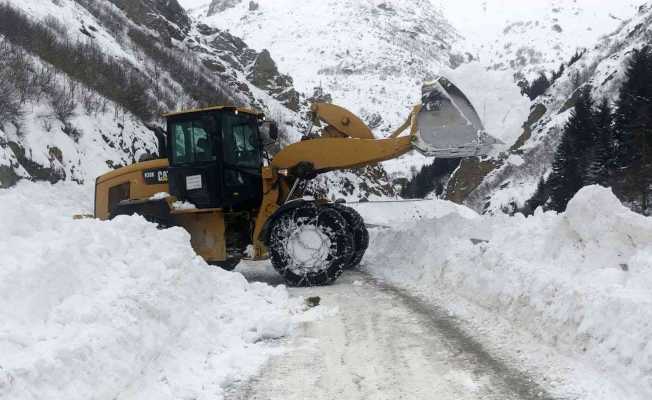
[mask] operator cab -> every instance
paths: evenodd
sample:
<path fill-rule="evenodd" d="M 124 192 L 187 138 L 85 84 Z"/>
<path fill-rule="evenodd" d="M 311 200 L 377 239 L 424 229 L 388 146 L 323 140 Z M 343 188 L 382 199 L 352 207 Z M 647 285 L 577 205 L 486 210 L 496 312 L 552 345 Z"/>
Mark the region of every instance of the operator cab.
<path fill-rule="evenodd" d="M 262 198 L 261 168 L 264 161 L 264 145 L 259 128 L 263 122 L 263 116 L 253 111 L 231 107 L 215 107 L 193 111 L 167 114 L 167 151 L 169 162 L 168 176 L 170 193 L 179 200 L 190 202 L 200 209 L 213 208 L 221 208 L 229 210 L 243 210 L 254 209 L 260 205 Z"/>

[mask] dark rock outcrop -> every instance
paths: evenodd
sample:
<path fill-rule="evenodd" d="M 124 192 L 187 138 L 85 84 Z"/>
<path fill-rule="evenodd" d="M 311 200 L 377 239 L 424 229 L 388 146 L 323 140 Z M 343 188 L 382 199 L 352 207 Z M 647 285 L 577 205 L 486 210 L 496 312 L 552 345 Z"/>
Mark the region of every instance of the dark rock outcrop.
<path fill-rule="evenodd" d="M 241 0 L 213 0 L 209 6 L 208 15 L 210 16 L 224 11 L 237 5 L 243 1 Z"/>

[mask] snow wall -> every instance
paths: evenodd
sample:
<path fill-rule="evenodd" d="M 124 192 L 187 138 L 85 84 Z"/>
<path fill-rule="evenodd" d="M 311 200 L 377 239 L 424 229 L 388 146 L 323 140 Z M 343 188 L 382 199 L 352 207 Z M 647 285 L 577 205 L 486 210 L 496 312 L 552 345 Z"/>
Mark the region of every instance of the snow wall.
<path fill-rule="evenodd" d="M 383 207 L 362 204 L 357 207 L 367 220 L 382 225 L 371 229 L 371 243 L 364 264 L 368 271 L 394 284 L 414 290 L 436 299 L 452 298 L 473 304 L 499 318 L 508 320 L 515 329 L 525 329 L 543 342 L 592 365 L 636 389 L 652 396 L 652 219 L 633 213 L 623 206 L 608 188 L 592 186 L 582 189 L 570 203 L 565 214 L 538 211 L 533 217 L 480 216 L 467 209 L 441 201 L 389 204 Z"/>
<path fill-rule="evenodd" d="M 256 373 L 269 356 L 282 350 L 268 340 L 288 335 L 303 309 L 302 299 L 291 299 L 283 286 L 276 288 L 260 283 L 249 284 L 242 275 L 208 266 L 191 248 L 188 234 L 180 228 L 160 230 L 140 217 L 119 217 L 109 223 L 91 219 L 75 221 L 71 216 L 77 212 L 88 212 L 93 189 L 65 183 L 55 185 L 21 182 L 16 188 L 0 191 L 0 384 L 0 399 L 108 399 L 222 399 L 225 388 Z"/>

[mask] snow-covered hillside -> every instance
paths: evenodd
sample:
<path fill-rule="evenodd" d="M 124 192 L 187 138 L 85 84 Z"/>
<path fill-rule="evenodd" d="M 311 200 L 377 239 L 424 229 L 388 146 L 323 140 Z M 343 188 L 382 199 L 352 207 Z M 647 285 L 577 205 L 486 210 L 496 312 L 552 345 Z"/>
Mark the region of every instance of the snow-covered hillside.
<path fill-rule="evenodd" d="M 476 335 L 482 336 L 484 343 L 494 345 L 526 363 L 532 362 L 549 374 L 546 387 L 556 387 L 555 376 L 567 381 L 576 393 L 566 393 L 559 398 L 614 399 L 648 399 L 652 394 L 652 330 L 650 325 L 652 297 L 652 219 L 636 214 L 624 207 L 609 189 L 591 185 L 578 193 L 564 214 L 537 212 L 533 217 L 480 216 L 465 208 L 446 201 L 424 201 L 411 203 L 361 204 L 356 206 L 366 220 L 378 225 L 372 229 L 370 248 L 363 263 L 369 272 L 409 291 L 432 299 L 461 320 L 471 321 Z M 561 370 L 541 351 L 541 342 L 572 359 L 578 369 Z M 605 377 L 596 385 L 595 372 Z M 592 372 L 583 376 L 581 371 L 588 367 Z"/>
<path fill-rule="evenodd" d="M 20 17 L 0 30 L 4 62 L 0 69 L 5 79 L 15 86 L 9 94 L 21 99 L 19 110 L 12 115 L 3 115 L 0 128 L 0 162 L 4 169 L 0 180 L 3 186 L 11 185 L 18 178 L 89 181 L 112 167 L 134 163 L 143 153 L 156 151 L 156 142 L 150 128 L 160 123 L 157 113 L 167 110 L 186 108 L 211 101 L 210 95 L 230 103 L 263 107 L 262 98 L 275 110 L 284 107 L 261 90 L 251 94 L 256 88 L 231 64 L 227 73 L 237 78 L 224 79 L 212 69 L 198 65 L 202 59 L 196 57 L 182 41 L 187 40 L 190 23 L 182 8 L 175 2 L 165 4 L 155 1 L 143 3 L 137 7 L 126 7 L 121 3 L 63 0 L 55 2 L 23 1 L 10 0 L 3 3 L 3 15 L 19 11 Z M 108 86 L 101 86 L 102 79 L 87 79 L 83 71 L 110 66 L 115 61 L 114 69 L 124 68 L 123 79 L 117 91 Z M 19 72 L 10 61 L 26 59 L 22 70 L 27 70 L 34 89 L 20 86 Z M 31 38 L 14 34 L 18 24 L 28 27 Z M 208 85 L 197 91 L 183 74 L 194 75 L 200 85 Z M 45 35 L 52 35 L 49 44 L 38 45 L 35 41 L 45 41 Z M 139 96 L 143 98 L 141 109 L 132 99 Z M 217 50 L 213 49 L 213 59 L 220 60 Z M 250 50 L 249 57 L 255 60 L 258 54 Z M 242 44 L 240 51 L 246 53 L 246 45 Z M 81 64 L 75 66 L 66 63 L 75 61 Z M 88 55 L 80 50 L 88 46 Z M 77 59 L 65 60 L 74 54 Z"/>
<path fill-rule="evenodd" d="M 618 30 L 604 37 L 595 45 L 588 49 L 580 59 L 565 70 L 564 74 L 541 96 L 533 102 L 530 115 L 520 138 L 509 152 L 498 158 L 480 163 L 469 163 L 461 167 L 453 177 L 449 186 L 449 196 L 457 201 L 463 201 L 475 210 L 494 212 L 506 208 L 512 210 L 523 205 L 535 192 L 539 180 L 550 172 L 554 153 L 558 145 L 562 129 L 570 114 L 578 88 L 589 85 L 594 99 L 599 101 L 605 98 L 613 102 L 618 95 L 624 72 L 632 49 L 640 48 L 650 43 L 650 21 L 652 21 L 652 9 L 648 6 L 642 6 L 635 16 L 622 25 Z"/>
<path fill-rule="evenodd" d="M 497 0 L 467 0 L 451 2 L 432 0 L 435 4 L 441 6 L 442 12 L 465 38 L 471 52 L 478 57 L 481 63 L 489 68 L 517 73 L 530 80 L 540 72 L 550 72 L 559 68 L 560 64 L 571 58 L 578 48 L 592 48 L 601 36 L 611 33 L 636 12 L 637 7 L 643 4 L 646 0 L 627 0 L 613 1 L 579 0 L 574 1 L 560 0 L 523 1 Z"/>
<path fill-rule="evenodd" d="M 278 56 L 279 65 L 294 76 L 298 88 L 309 95 L 318 86 L 332 96 L 333 101 L 350 108 L 374 127 L 378 136 L 384 135 L 403 121 L 411 105 L 418 100 L 420 83 L 438 73 L 446 74 L 465 91 L 481 115 L 489 132 L 506 143 L 505 150 L 515 142 L 529 113 L 529 102 L 515 85 L 522 77 L 530 80 L 540 72 L 556 70 L 580 48 L 593 46 L 599 37 L 612 31 L 631 15 L 641 1 L 599 2 L 588 0 L 569 2 L 550 0 L 536 3 L 504 1 L 390 1 L 370 0 L 293 2 L 289 1 L 188 0 L 182 2 L 196 19 L 244 37 L 255 49 L 269 49 Z M 390 173 L 407 176 L 411 167 L 422 165 L 427 160 L 412 154 L 384 164 Z"/>
<path fill-rule="evenodd" d="M 64 0 L 53 2 L 7 0 L 1 4 L 3 22 L 0 27 L 0 75 L 2 99 L 0 103 L 0 187 L 12 186 L 18 179 L 91 181 L 103 172 L 138 161 L 142 155 L 156 153 L 156 142 L 152 130 L 163 123 L 159 116 L 164 111 L 192 108 L 199 105 L 230 104 L 248 106 L 262 111 L 281 124 L 282 146 L 298 140 L 305 125 L 306 98 L 294 88 L 292 77 L 281 73 L 269 52 L 252 50 L 238 37 L 221 30 L 191 21 L 176 0 L 149 0 L 140 2 L 77 0 Z M 350 190 L 339 190 L 346 184 L 354 186 L 357 198 L 368 197 L 373 194 L 392 195 L 392 190 L 382 170 L 366 170 L 352 174 L 332 173 L 330 179 L 342 183 L 336 187 L 321 187 L 332 197 L 352 195 Z"/>
<path fill-rule="evenodd" d="M 412 106 L 419 101 L 421 84 L 437 75 L 441 68 L 467 61 L 467 55 L 455 48 L 460 36 L 428 0 L 390 1 L 369 0 L 321 1 L 262 0 L 253 2 L 243 1 L 206 0 L 202 5 L 196 1 L 185 3 L 194 10 L 190 14 L 204 23 L 226 30 L 240 36 L 257 50 L 268 49 L 275 55 L 281 69 L 290 73 L 295 80 L 296 86 L 310 98 L 321 90 L 336 103 L 346 107 L 362 117 L 376 132 L 377 136 L 384 136 L 404 122 Z M 385 163 L 390 172 L 408 171 L 410 165 L 424 163 L 423 157 L 412 155 L 406 160 Z"/>

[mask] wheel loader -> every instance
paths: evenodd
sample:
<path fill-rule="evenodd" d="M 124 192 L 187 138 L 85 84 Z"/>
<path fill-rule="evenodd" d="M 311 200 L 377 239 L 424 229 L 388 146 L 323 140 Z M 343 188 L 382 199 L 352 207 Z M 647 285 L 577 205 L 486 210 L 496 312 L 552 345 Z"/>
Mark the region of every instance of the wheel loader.
<path fill-rule="evenodd" d="M 97 178 L 95 193 L 95 218 L 110 219 L 120 215 L 138 214 L 164 228 L 178 226 L 189 231 L 193 249 L 209 263 L 231 270 L 243 259 L 268 259 L 290 286 L 324 285 L 334 282 L 343 271 L 360 263 L 368 243 L 368 235 L 362 216 L 344 204 L 305 198 L 299 192 L 303 182 L 329 171 L 362 167 L 398 157 L 414 149 L 428 156 L 454 158 L 485 155 L 498 141 L 486 134 L 472 105 L 460 90 L 444 77 L 423 86 L 422 104 L 414 107 L 406 122 L 387 138 L 377 139 L 363 121 L 348 110 L 332 104 L 319 103 L 311 105 L 311 120 L 322 130 L 304 135 L 302 140 L 284 148 L 272 157 L 264 149 L 279 136 L 277 126 L 255 110 L 226 106 L 219 106 L 165 114 L 168 130 L 158 135 L 160 158 L 120 168 Z"/>

